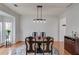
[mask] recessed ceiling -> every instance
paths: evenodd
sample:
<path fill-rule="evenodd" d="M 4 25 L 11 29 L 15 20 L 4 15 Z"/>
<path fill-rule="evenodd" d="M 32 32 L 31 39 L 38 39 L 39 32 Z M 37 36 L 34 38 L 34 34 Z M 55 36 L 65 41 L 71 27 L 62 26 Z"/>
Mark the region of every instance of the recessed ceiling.
<path fill-rule="evenodd" d="M 36 15 L 36 9 L 37 11 L 36 6 L 38 5 L 42 5 L 43 7 L 43 15 L 48 15 L 57 16 L 64 12 L 66 10 L 67 6 L 71 5 L 68 3 L 17 3 L 14 7 L 14 4 L 12 3 L 5 3 L 4 5 L 8 6 L 8 7 L 17 13 L 21 15 Z"/>

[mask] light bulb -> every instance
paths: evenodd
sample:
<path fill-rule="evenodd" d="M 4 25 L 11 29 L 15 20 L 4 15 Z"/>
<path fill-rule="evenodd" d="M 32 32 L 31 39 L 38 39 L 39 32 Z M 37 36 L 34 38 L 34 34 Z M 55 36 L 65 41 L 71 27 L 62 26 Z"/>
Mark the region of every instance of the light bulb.
<path fill-rule="evenodd" d="M 45 23 L 46 23 L 46 21 L 42 21 Z"/>
<path fill-rule="evenodd" d="M 34 21 L 33 21 L 34 23 L 36 22 Z"/>
<path fill-rule="evenodd" d="M 42 23 L 42 21 L 39 22 Z"/>
<path fill-rule="evenodd" d="M 36 22 L 39 23 L 39 21 Z"/>

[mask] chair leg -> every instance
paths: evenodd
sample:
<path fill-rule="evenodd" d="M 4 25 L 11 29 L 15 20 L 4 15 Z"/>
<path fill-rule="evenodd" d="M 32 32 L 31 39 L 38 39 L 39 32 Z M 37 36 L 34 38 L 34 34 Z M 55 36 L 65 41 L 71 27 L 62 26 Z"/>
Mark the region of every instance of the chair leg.
<path fill-rule="evenodd" d="M 43 56 L 44 54 L 44 43 L 43 44 Z M 43 37 L 43 42 L 44 42 L 44 38 Z"/>
<path fill-rule="evenodd" d="M 36 43 L 35 44 L 35 56 L 36 54 Z M 36 38 L 35 37 L 35 42 L 36 42 Z"/>
<path fill-rule="evenodd" d="M 35 44 L 35 56 L 36 54 L 36 42 Z"/>
<path fill-rule="evenodd" d="M 26 46 L 26 56 L 27 54 L 27 44 Z"/>
<path fill-rule="evenodd" d="M 51 56 L 52 54 L 52 45 L 51 47 Z"/>

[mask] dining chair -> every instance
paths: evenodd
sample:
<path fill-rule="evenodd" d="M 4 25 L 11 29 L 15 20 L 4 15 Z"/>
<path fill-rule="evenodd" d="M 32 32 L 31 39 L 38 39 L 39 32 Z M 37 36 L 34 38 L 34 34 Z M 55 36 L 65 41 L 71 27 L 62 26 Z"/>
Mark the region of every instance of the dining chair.
<path fill-rule="evenodd" d="M 32 35 L 33 37 L 37 37 L 38 35 L 38 33 L 37 32 L 33 32 Z"/>
<path fill-rule="evenodd" d="M 41 32 L 40 35 L 42 38 L 45 37 L 46 37 L 46 33 L 45 32 Z"/>

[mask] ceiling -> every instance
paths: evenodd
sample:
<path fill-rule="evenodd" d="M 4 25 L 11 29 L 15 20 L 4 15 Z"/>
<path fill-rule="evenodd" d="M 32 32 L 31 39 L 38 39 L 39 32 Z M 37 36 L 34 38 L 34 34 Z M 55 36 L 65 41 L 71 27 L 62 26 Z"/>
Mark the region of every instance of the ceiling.
<path fill-rule="evenodd" d="M 66 8 L 71 4 L 69 3 L 17 3 L 18 7 L 15 7 L 13 3 L 4 3 L 4 5 L 8 6 L 8 7 L 17 13 L 21 15 L 36 15 L 36 9 L 37 11 L 36 6 L 38 5 L 42 5 L 43 7 L 43 15 L 47 15 L 58 16 L 66 10 Z"/>
<path fill-rule="evenodd" d="M 0 10 L 0 16 L 7 16 L 10 17 L 8 16 L 13 17 L 11 15 L 7 14 L 7 13 Z"/>

